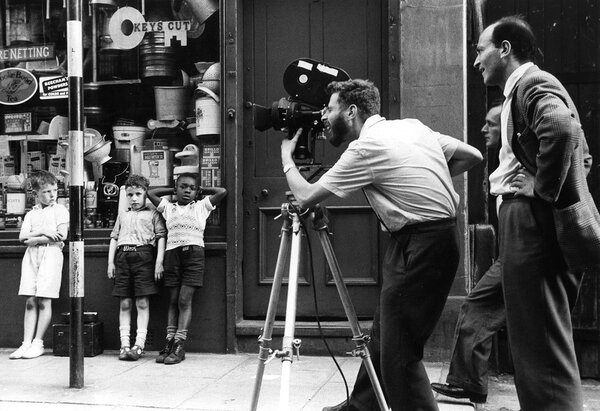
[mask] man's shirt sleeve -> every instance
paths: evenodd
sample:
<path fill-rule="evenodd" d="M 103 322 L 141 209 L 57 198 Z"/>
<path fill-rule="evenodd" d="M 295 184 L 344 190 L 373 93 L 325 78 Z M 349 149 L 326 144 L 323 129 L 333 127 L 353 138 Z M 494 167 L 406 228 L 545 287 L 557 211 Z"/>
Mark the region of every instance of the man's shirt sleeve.
<path fill-rule="evenodd" d="M 354 140 L 332 168 L 325 173 L 317 183 L 337 196 L 343 198 L 347 197 L 350 193 L 363 187 L 373 182 L 374 176 L 372 170 L 366 157 L 358 142 Z"/>

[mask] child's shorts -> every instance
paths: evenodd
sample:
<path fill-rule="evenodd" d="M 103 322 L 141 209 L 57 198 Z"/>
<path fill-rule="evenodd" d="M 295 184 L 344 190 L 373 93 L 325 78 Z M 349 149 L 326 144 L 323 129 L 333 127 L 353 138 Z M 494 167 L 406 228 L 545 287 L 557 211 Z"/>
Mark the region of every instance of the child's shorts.
<path fill-rule="evenodd" d="M 63 263 L 64 257 L 63 258 L 62 247 L 55 245 L 40 245 L 36 246 L 28 246 L 25 252 L 22 262 L 19 295 L 40 297 L 41 298 L 58 298 L 61 284 Z"/>
<path fill-rule="evenodd" d="M 134 246 L 125 245 L 118 247 L 115 258 L 115 272 L 114 285 L 112 295 L 118 297 L 135 297 L 146 296 L 158 293 L 158 288 L 154 280 L 155 268 L 154 248 L 152 245 Z"/>
<path fill-rule="evenodd" d="M 168 287 L 179 287 L 182 285 L 193 287 L 202 287 L 203 283 L 205 256 L 204 247 L 193 245 L 188 245 L 165 251 L 164 264 L 164 285 Z"/>

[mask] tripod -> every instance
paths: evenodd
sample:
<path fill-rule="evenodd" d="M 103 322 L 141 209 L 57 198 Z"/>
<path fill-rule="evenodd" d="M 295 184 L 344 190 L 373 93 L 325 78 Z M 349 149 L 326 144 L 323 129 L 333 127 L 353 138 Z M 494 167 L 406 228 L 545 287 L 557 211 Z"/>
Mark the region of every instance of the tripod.
<path fill-rule="evenodd" d="M 279 410 L 288 410 L 289 392 L 293 354 L 298 275 L 301 250 L 301 223 L 300 216 L 288 202 L 281 206 L 281 216 L 284 218 L 281 231 L 281 239 L 263 332 L 259 339 L 259 359 L 251 406 L 252 411 L 257 409 L 258 402 L 265 365 L 271 352 L 273 326 L 286 262 L 289 256 L 288 289 L 286 307 L 284 334 L 282 341 L 282 350 L 273 352 L 276 358 L 281 358 L 282 364 Z M 353 305 L 342 277 L 340 269 L 328 236 L 327 221 L 322 209 L 317 206 L 312 210 L 305 210 L 303 214 L 308 214 L 312 221 L 314 230 L 318 233 L 321 245 L 333 276 L 346 315 L 350 323 L 356 347 L 353 351 L 352 355 L 361 357 L 371 381 L 380 407 L 382 411 L 389 411 L 366 344 L 370 337 L 362 333 Z"/>

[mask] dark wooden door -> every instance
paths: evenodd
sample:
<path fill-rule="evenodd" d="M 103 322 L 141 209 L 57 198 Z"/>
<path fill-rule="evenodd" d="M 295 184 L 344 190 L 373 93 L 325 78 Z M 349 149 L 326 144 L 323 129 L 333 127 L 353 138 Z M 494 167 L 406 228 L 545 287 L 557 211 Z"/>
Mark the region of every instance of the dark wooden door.
<path fill-rule="evenodd" d="M 252 103 L 270 107 L 271 103 L 287 96 L 282 85 L 283 74 L 289 63 L 299 58 L 311 58 L 344 69 L 351 77 L 371 79 L 384 91 L 384 71 L 385 13 L 382 0 L 256 0 L 243 3 L 243 72 L 245 109 L 243 126 L 244 152 L 243 204 L 244 210 L 243 310 L 245 319 L 263 318 L 266 312 L 280 241 L 281 219 L 273 220 L 279 214 L 281 204 L 287 202 L 285 193 L 288 188 L 281 169 L 280 144 L 283 133 L 272 129 L 265 132 L 257 132 L 253 126 Z M 361 192 L 348 200 L 340 201 L 334 198 L 326 202 L 330 220 L 331 241 L 359 317 L 368 318 L 372 315 L 377 299 L 380 282 L 380 250 L 383 246 L 376 219 L 365 202 Z M 316 233 L 307 228 L 311 241 L 316 290 L 320 316 L 339 320 L 345 316 Z M 297 317 L 311 319 L 314 315 L 310 258 L 305 236 L 301 258 Z M 335 148 L 324 142 L 318 149 L 323 155 L 323 164 L 333 164 L 345 147 Z M 283 316 L 287 288 L 283 287 L 278 313 Z"/>
<path fill-rule="evenodd" d="M 552 0 L 512 0 L 499 2 L 487 2 L 484 14 L 487 25 L 503 16 L 518 14 L 523 15 L 531 25 L 537 38 L 542 55 L 538 64 L 544 69 L 555 75 L 565 86 L 576 104 L 594 163 L 588 178 L 588 184 L 598 207 L 600 203 L 600 6 L 597 0 L 582 0 L 563 2 Z M 600 377 L 600 279 L 597 273 L 586 273 L 583 280 L 577 305 L 573 313 L 574 336 L 580 371 L 583 377 Z"/>

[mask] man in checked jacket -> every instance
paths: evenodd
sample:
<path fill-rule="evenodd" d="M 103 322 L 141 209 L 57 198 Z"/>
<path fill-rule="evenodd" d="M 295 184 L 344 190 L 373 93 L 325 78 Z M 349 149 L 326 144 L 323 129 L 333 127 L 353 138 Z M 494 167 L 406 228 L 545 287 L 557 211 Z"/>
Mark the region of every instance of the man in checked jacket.
<path fill-rule="evenodd" d="M 500 160 L 510 151 L 518 161 L 494 172 L 501 186 L 504 179 L 513 179 L 521 166 L 534 176 L 533 183 L 521 182 L 515 192 L 497 192 L 504 199 L 499 210 L 500 257 L 503 261 L 503 286 L 507 315 L 507 325 L 515 369 L 515 381 L 521 410 L 558 410 L 582 411 L 582 393 L 573 340 L 570 308 L 576 299 L 583 271 L 600 267 L 600 217 L 588 189 L 584 164 L 585 138 L 576 108 L 562 84 L 553 76 L 532 63 L 535 50 L 535 37 L 529 25 L 522 18 L 513 16 L 501 19 L 487 27 L 479 37 L 475 66 L 482 74 L 484 83 L 489 86 L 500 86 L 505 96 L 501 117 L 502 145 Z"/>

